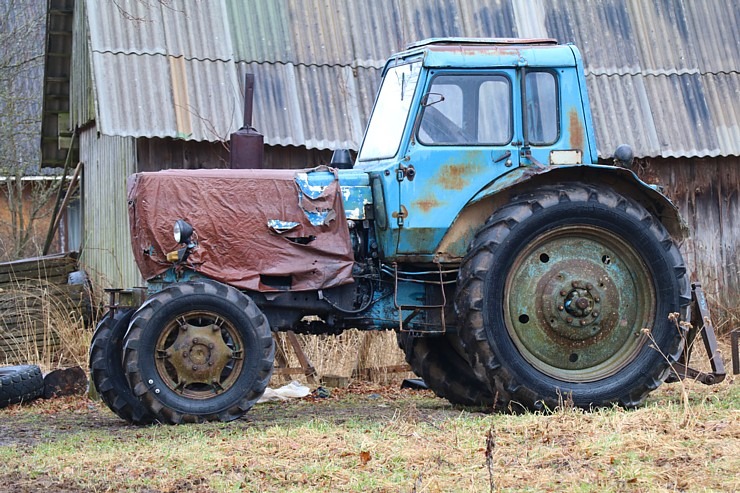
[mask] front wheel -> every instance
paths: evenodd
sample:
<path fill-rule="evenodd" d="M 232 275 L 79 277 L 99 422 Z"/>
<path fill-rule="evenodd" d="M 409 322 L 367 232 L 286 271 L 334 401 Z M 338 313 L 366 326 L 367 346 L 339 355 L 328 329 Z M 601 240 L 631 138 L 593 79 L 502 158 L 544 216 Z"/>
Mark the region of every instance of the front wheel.
<path fill-rule="evenodd" d="M 117 415 L 128 422 L 139 425 L 150 424 L 156 419 L 131 391 L 125 376 L 122 364 L 123 339 L 134 312 L 132 308 L 121 307 L 111 313 L 107 313 L 99 323 L 93 335 L 89 353 L 90 378 L 102 401 Z"/>
<path fill-rule="evenodd" d="M 215 282 L 193 282 L 174 285 L 150 297 L 134 315 L 124 342 L 124 366 L 129 384 L 134 393 L 160 421 L 168 423 L 197 422 L 213 420 L 229 421 L 244 415 L 264 392 L 272 372 L 274 356 L 274 344 L 266 318 L 251 299 L 234 288 Z"/>
<path fill-rule="evenodd" d="M 682 311 L 689 303 L 689 285 L 681 254 L 663 226 L 642 206 L 610 189 L 566 183 L 519 196 L 495 213 L 478 233 L 459 273 L 456 305 L 463 325 L 462 336 L 471 360 L 501 395 L 530 409 L 551 408 L 570 398 L 579 407 L 605 406 L 616 403 L 628 407 L 636 406 L 665 379 L 684 346 L 682 335 L 668 315 Z"/>

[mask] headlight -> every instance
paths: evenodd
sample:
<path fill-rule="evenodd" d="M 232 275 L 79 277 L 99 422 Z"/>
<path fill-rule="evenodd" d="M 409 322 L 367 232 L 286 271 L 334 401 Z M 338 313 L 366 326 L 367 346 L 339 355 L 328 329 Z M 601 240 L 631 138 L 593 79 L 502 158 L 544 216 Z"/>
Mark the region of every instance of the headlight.
<path fill-rule="evenodd" d="M 181 220 L 177 220 L 174 226 L 174 237 L 175 241 L 179 244 L 184 244 L 189 243 L 190 238 L 193 233 L 193 227 L 184 220 L 180 219 Z"/>

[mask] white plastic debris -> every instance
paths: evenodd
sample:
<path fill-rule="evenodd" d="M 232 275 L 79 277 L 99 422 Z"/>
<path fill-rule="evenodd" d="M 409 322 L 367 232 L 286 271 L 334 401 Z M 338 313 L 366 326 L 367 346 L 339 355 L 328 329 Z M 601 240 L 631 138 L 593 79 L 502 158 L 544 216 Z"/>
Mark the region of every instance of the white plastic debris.
<path fill-rule="evenodd" d="M 277 389 L 267 388 L 262 396 L 258 401 L 258 403 L 277 401 L 283 401 L 295 398 L 301 398 L 307 396 L 310 392 L 309 388 L 298 381 L 293 381 Z"/>

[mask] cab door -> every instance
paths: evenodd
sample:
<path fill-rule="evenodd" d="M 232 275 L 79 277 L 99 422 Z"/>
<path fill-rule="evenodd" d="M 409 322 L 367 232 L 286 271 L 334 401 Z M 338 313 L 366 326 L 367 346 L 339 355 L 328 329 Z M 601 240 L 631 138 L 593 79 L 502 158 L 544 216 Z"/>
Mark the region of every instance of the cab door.
<path fill-rule="evenodd" d="M 437 245 L 459 212 L 476 193 L 489 183 L 519 165 L 521 140 L 520 123 L 520 111 L 515 111 L 515 97 L 517 84 L 516 71 L 512 69 L 503 69 L 457 72 L 450 70 L 432 71 L 416 117 L 413 134 L 404 160 L 398 166 L 396 178 L 399 182 L 399 209 L 394 220 L 398 229 L 396 253 L 400 256 L 417 257 L 433 256 Z"/>

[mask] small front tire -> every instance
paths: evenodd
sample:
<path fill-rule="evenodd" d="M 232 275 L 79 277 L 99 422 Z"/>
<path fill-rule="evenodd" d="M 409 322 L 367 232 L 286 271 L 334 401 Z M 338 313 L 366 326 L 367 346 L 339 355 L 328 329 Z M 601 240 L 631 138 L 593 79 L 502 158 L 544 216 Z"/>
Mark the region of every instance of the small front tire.
<path fill-rule="evenodd" d="M 249 297 L 230 286 L 210 281 L 176 284 L 150 297 L 134 315 L 124 343 L 124 365 L 128 381 L 134 393 L 161 422 L 170 423 L 234 420 L 246 413 L 264 392 L 272 372 L 274 356 L 274 343 L 267 320 L 257 306 Z"/>
<path fill-rule="evenodd" d="M 119 417 L 133 424 L 142 425 L 150 424 L 156 419 L 131 391 L 125 376 L 122 363 L 123 349 L 123 338 L 127 331 L 134 310 L 130 308 L 120 308 L 115 310 L 113 314 L 107 313 L 97 326 L 91 342 L 89 355 L 90 377 L 98 393 L 105 404 Z"/>

